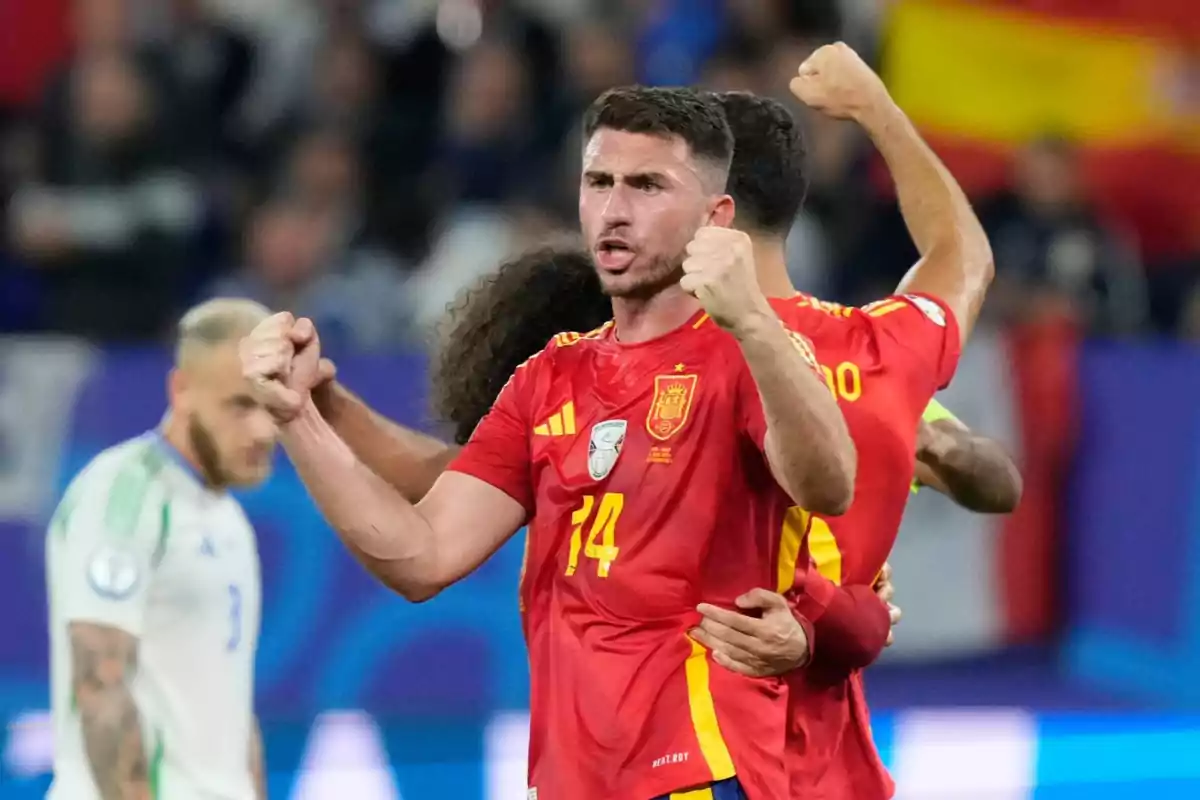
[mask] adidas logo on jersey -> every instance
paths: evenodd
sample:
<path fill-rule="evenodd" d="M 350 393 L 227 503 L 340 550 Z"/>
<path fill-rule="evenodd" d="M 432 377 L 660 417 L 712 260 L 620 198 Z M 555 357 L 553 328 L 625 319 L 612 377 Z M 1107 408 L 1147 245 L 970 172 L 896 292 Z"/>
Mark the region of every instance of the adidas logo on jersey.
<path fill-rule="evenodd" d="M 534 434 L 540 436 L 559 436 L 576 434 L 575 412 L 573 402 L 569 401 L 563 405 L 559 412 L 553 414 L 543 423 L 534 427 Z"/>

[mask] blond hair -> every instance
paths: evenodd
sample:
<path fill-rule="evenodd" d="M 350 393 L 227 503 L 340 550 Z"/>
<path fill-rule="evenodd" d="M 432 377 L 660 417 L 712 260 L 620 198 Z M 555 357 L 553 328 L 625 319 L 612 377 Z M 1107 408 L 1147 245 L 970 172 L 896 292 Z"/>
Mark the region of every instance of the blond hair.
<path fill-rule="evenodd" d="M 200 304 L 187 311 L 179 321 L 175 349 L 175 366 L 183 366 L 194 358 L 199 352 L 240 339 L 248 334 L 262 321 L 271 315 L 270 310 L 261 304 L 251 300 L 239 298 L 216 298 Z"/>

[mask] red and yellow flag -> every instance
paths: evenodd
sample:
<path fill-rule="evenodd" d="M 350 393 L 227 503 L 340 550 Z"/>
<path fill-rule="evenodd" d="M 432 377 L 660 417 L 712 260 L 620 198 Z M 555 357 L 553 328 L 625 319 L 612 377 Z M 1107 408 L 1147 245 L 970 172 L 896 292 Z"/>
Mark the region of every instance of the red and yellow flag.
<path fill-rule="evenodd" d="M 1067 137 L 1083 145 L 1100 202 L 1141 232 L 1146 250 L 1169 249 L 1171 239 L 1183 239 L 1200 214 L 1193 188 L 1200 179 L 1200 18 L 1189 0 L 896 0 L 888 21 L 884 76 L 896 98 L 969 188 L 986 191 L 1004 181 L 1012 148 L 1047 133 Z"/>

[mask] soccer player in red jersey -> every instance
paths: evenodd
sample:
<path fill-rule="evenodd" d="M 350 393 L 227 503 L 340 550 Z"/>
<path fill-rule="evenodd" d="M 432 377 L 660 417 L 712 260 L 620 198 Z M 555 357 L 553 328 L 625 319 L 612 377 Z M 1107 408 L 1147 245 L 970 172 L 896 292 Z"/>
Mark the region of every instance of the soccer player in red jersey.
<path fill-rule="evenodd" d="M 591 336 L 552 344 L 517 371 L 458 458 L 415 508 L 360 463 L 304 395 L 318 378 L 318 346 L 310 323 L 301 320 L 292 333 L 298 352 L 272 374 L 259 376 L 263 389 L 291 400 L 282 438 L 303 480 L 344 541 L 377 576 L 412 599 L 423 599 L 464 575 L 529 519 L 528 555 L 521 593 L 531 613 L 526 620 L 533 689 L 530 789 L 551 798 L 646 798 L 686 788 L 733 791 L 733 775 L 751 798 L 786 797 L 786 771 L 781 752 L 785 697 L 776 684 L 710 668 L 706 651 L 686 636 L 701 596 L 727 606 L 744 591 L 774 581 L 781 529 L 800 551 L 803 538 L 794 504 L 839 514 L 851 500 L 855 455 L 838 408 L 813 372 L 807 343 L 785 330 L 757 289 L 745 235 L 720 228 L 732 219 L 732 202 L 723 193 L 732 138 L 716 105 L 691 91 L 634 89 L 605 93 L 588 115 L 580 218 L 605 290 L 612 298 L 615 323 Z M 243 352 L 248 373 L 262 354 Z"/>
<path fill-rule="evenodd" d="M 800 295 L 780 314 L 812 338 L 822 356 L 830 390 L 839 400 L 861 453 L 855 503 L 845 516 L 831 521 L 811 519 L 810 549 L 823 574 L 837 583 L 869 584 L 876 578 L 893 543 L 907 499 L 914 462 L 916 420 L 934 391 L 950 379 L 961 347 L 973 325 L 992 274 L 991 252 L 982 230 L 960 188 L 895 105 L 876 75 L 847 47 L 838 45 L 821 48 L 801 67 L 791 89 L 803 102 L 832 116 L 857 121 L 877 145 L 892 171 L 905 219 L 922 258 L 903 281 L 897 295 L 855 310 Z M 862 800 L 889 798 L 895 788 L 879 760 L 872 741 L 860 673 L 847 676 L 841 667 L 825 668 L 819 661 L 806 670 L 790 673 L 789 751 L 793 768 L 793 797 Z M 720 650 L 718 639 L 738 623 L 727 611 L 714 609 L 702 625 L 713 635 L 697 634 L 699 640 Z M 819 615 L 820 599 L 808 592 L 799 609 L 811 618 Z M 937 482 L 937 474 L 925 471 L 923 482 Z"/>

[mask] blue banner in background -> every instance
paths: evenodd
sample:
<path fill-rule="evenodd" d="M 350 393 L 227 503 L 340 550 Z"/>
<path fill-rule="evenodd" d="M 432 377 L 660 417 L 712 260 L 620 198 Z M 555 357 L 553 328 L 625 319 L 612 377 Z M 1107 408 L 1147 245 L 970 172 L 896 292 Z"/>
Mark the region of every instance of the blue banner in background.
<path fill-rule="evenodd" d="M 451 797 L 467 800 L 524 800 L 524 756 L 528 735 L 528 671 L 515 600 L 522 541 L 512 541 L 474 575 L 430 603 L 414 607 L 378 586 L 348 555 L 324 524 L 284 458 L 268 484 L 241 497 L 259 535 L 264 577 L 264 615 L 258 658 L 258 704 L 266 738 L 273 797 L 301 800 Z M 1200 353 L 1095 348 L 1082 359 L 1083 437 L 1072 494 L 1071 561 L 1068 566 L 1073 621 L 1069 663 L 1079 676 L 1170 701 L 1200 700 L 1200 502 Z M 164 353 L 101 353 L 74 342 L 0 342 L 0 596 L 5 608 L 0 639 L 0 797 L 19 800 L 44 794 L 53 744 L 47 708 L 47 634 L 42 547 L 46 520 L 66 482 L 98 451 L 156 425 L 163 411 L 168 359 Z M 1138 712 L 1045 715 L 1019 708 L 912 710 L 873 715 L 875 739 L 906 793 L 928 799 L 991 796 L 1037 800 L 1200 796 L 1200 719 Z M 343 379 L 384 414 L 420 428 L 425 418 L 425 365 L 419 357 L 345 359 L 339 365 Z M 890 692 L 911 706 L 912 689 Z"/>
<path fill-rule="evenodd" d="M 528 708 L 528 673 L 515 596 L 523 543 L 513 540 L 474 575 L 430 603 L 414 606 L 379 586 L 354 562 L 322 520 L 287 461 L 280 456 L 274 476 L 263 487 L 240 496 L 258 534 L 263 568 L 264 608 L 257 669 L 259 710 L 266 718 L 310 718 L 322 709 L 369 707 L 375 715 L 486 717 L 492 710 Z M 155 426 L 162 415 L 169 362 L 164 352 L 103 354 L 66 343 L 60 345 L 8 344 L 0 354 L 0 598 L 13 613 L 5 614 L 0 645 L 0 713 L 47 706 L 47 634 L 42 546 L 45 523 L 58 495 L 73 475 L 100 450 Z M 383 414 L 418 428 L 425 420 L 425 363 L 421 357 L 341 359 L 340 376 Z M 47 364 L 54 377 L 34 380 L 33 363 Z M 46 476 L 45 487 L 34 486 L 36 475 Z"/>
<path fill-rule="evenodd" d="M 1200 487 L 1200 352 L 1188 346 L 1090 346 L 1085 349 L 1080 365 L 1081 431 L 1069 508 L 1068 579 L 1071 627 L 1066 659 L 1075 674 L 1095 683 L 1163 702 L 1200 706 Z"/>

